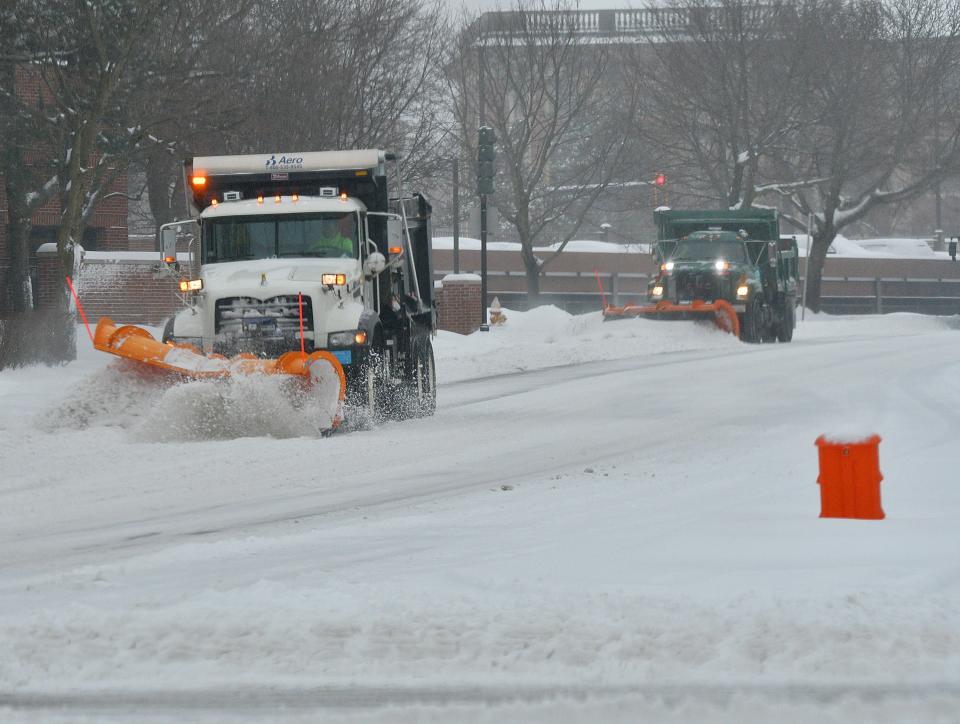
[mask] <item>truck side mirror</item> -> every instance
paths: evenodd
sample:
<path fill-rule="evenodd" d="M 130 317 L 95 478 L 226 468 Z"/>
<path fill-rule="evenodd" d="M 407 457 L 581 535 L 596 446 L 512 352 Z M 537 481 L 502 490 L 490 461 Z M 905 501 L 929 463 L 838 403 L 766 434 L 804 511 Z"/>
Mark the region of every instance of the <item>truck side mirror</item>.
<path fill-rule="evenodd" d="M 768 262 L 771 268 L 775 268 L 777 265 L 777 246 L 776 242 L 770 242 L 768 245 Z"/>
<path fill-rule="evenodd" d="M 163 262 L 169 264 L 174 264 L 177 260 L 177 229 L 173 227 L 161 229 L 160 235 L 161 237 L 161 257 Z"/>
<path fill-rule="evenodd" d="M 378 275 L 386 268 L 386 260 L 383 254 L 377 251 L 369 254 L 364 262 L 364 272 L 366 276 L 371 277 Z"/>

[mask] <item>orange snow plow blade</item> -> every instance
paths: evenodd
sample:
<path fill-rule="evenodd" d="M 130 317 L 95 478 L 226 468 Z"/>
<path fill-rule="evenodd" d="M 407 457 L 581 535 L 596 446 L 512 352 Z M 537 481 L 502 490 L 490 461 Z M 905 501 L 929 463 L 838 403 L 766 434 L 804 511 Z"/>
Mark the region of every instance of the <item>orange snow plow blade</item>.
<path fill-rule="evenodd" d="M 316 385 L 323 381 L 334 383 L 339 387 L 336 397 L 331 399 L 331 429 L 337 428 L 341 423 L 346 387 L 345 375 L 339 360 L 327 351 L 316 351 L 309 354 L 296 351 L 288 352 L 275 359 L 263 359 L 248 355 L 239 355 L 230 359 L 220 355 L 203 355 L 194 345 L 164 343 L 157 340 L 146 330 L 133 325 L 118 326 L 110 319 L 104 316 L 98 323 L 94 337 L 94 347 L 98 350 L 189 378 L 204 379 L 228 378 L 232 376 L 261 374 L 286 375 L 300 379 L 308 385 Z"/>
<path fill-rule="evenodd" d="M 718 300 L 714 302 L 704 302 L 696 300 L 688 304 L 676 304 L 665 300 L 649 306 L 641 306 L 629 304 L 620 307 L 609 305 L 604 307 L 603 312 L 604 320 L 610 320 L 644 316 L 667 319 L 694 319 L 700 317 L 711 317 L 718 327 L 738 337 L 740 336 L 740 328 L 739 321 L 736 311 L 730 303 L 724 300 Z"/>

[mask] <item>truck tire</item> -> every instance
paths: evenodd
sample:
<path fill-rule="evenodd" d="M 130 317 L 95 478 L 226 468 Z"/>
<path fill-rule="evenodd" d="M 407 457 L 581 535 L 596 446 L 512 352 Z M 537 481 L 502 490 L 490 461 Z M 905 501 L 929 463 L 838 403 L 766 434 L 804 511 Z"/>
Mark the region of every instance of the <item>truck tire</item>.
<path fill-rule="evenodd" d="M 761 295 L 757 294 L 749 299 L 741 324 L 741 340 L 748 343 L 758 343 L 762 341 L 763 325 L 763 301 Z"/>
<path fill-rule="evenodd" d="M 432 345 L 429 337 L 421 337 L 414 345 L 414 366 L 411 384 L 411 390 L 413 402 L 413 415 L 417 417 L 433 416 L 436 409 L 436 380 L 434 356 Z"/>
<path fill-rule="evenodd" d="M 784 303 L 777 326 L 777 340 L 782 343 L 787 343 L 792 340 L 795 324 L 795 308 L 791 300 Z"/>

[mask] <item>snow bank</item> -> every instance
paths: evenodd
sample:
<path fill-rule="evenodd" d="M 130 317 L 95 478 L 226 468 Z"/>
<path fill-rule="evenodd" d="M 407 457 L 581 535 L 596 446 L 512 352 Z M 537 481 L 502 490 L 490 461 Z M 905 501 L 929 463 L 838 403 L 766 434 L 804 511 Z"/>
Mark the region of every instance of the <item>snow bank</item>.
<path fill-rule="evenodd" d="M 650 244 L 624 244 L 592 240 L 571 240 L 564 248 L 564 252 L 582 253 L 650 253 Z M 520 242 L 494 241 L 487 244 L 488 251 L 514 251 L 520 253 Z M 453 237 L 439 236 L 433 238 L 432 245 L 433 249 L 448 250 L 453 250 Z M 480 239 L 460 236 L 459 248 L 463 250 L 480 250 Z M 548 253 L 559 249 L 561 243 L 557 242 L 549 245 L 534 247 L 534 251 Z"/>
<path fill-rule="evenodd" d="M 910 237 L 902 238 L 876 238 L 850 239 L 841 234 L 835 238 L 828 252 L 829 256 L 859 258 L 898 258 L 921 259 L 949 259 L 947 252 L 934 252 L 927 239 Z M 800 256 L 806 256 L 808 242 L 806 234 L 796 234 Z"/>
<path fill-rule="evenodd" d="M 0 637 L 17 651 L 16 660 L 0 656 L 0 690 L 68 691 L 74 688 L 176 687 L 182 689 L 228 685 L 300 686 L 361 685 L 375 681 L 386 688 L 415 680 L 420 686 L 505 686 L 523 680 L 527 686 L 638 686 L 683 681 L 720 687 L 793 686 L 941 686 L 960 677 L 960 614 L 952 598 L 862 594 L 827 600 L 818 597 L 786 599 L 756 593 L 729 598 L 556 593 L 542 595 L 518 585 L 493 589 L 481 598 L 395 585 L 298 585 L 262 580 L 237 591 L 206 588 L 160 608 L 68 605 L 64 608 L 0 618 Z M 98 579 L 106 584 L 117 574 L 105 569 Z"/>
<path fill-rule="evenodd" d="M 634 318 L 604 323 L 601 312 L 574 316 L 554 306 L 543 306 L 527 312 L 504 309 L 507 321 L 503 326 L 492 326 L 489 332 L 477 332 L 468 336 L 447 332 L 439 332 L 435 345 L 439 383 L 519 372 L 550 367 L 683 351 L 737 348 L 740 343 L 708 322 L 666 322 Z"/>

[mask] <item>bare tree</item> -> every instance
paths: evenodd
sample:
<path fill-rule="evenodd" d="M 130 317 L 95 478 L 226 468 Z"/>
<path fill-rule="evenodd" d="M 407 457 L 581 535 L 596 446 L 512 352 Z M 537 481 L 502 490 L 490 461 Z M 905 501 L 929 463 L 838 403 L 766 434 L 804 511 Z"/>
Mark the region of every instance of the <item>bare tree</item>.
<path fill-rule="evenodd" d="M 420 172 L 425 163 L 431 163 L 441 130 L 442 88 L 439 72 L 446 41 L 444 10 L 436 0 L 424 4 L 415 0 L 264 0 L 256 5 L 249 21 L 256 31 L 255 46 L 260 48 L 260 57 L 253 60 L 241 123 L 218 147 L 229 152 L 254 152 L 265 148 L 326 149 L 388 147 L 402 154 L 409 171 Z M 280 35 L 285 39 L 279 46 L 275 41 Z"/>
<path fill-rule="evenodd" d="M 56 153 L 56 135 L 50 132 L 50 124 L 45 122 L 47 101 L 45 94 L 30 92 L 39 78 L 35 63 L 38 56 L 42 56 L 33 36 L 23 24 L 22 3 L 8 2 L 0 6 L 0 36 L 2 43 L 0 58 L 0 154 L 3 163 L 0 170 L 7 207 L 6 233 L 10 264 L 0 296 L 0 303 L 6 302 L 14 312 L 25 312 L 33 308 L 33 294 L 30 275 L 29 242 L 34 212 L 57 194 L 59 178 L 54 171 L 56 162 L 50 157 Z"/>
<path fill-rule="evenodd" d="M 142 158 L 151 210 L 157 226 L 186 212 L 182 200 L 182 175 L 179 162 L 190 153 L 251 153 L 271 149 L 323 149 L 387 147 L 403 155 L 407 175 L 422 179 L 435 169 L 440 134 L 443 86 L 438 71 L 446 40 L 444 15 L 438 2 L 424 4 L 410 0 L 251 0 L 237 23 L 204 34 L 203 60 L 196 63 L 207 83 L 204 98 L 185 94 L 181 102 L 166 102 L 177 114 L 167 114 L 171 122 L 153 131 L 165 143 L 145 148 Z"/>
<path fill-rule="evenodd" d="M 649 8 L 656 24 L 646 43 L 636 45 L 631 56 L 632 73 L 644 103 L 634 122 L 637 135 L 660 151 L 661 167 L 669 171 L 672 179 L 692 191 L 714 198 L 723 207 L 751 206 L 766 157 L 780 153 L 804 119 L 803 110 L 813 47 L 808 43 L 814 23 L 801 5 L 779 0 L 677 0 L 669 5 Z"/>
<path fill-rule="evenodd" d="M 935 183 L 960 170 L 960 118 L 937 110 L 957 107 L 960 96 L 956 79 L 960 64 L 960 10 L 954 0 L 864 0 L 854 3 L 835 1 L 816 7 L 821 31 L 810 38 L 818 63 L 809 88 L 807 114 L 814 121 L 797 134 L 794 153 L 781 159 L 775 172 L 787 182 L 772 182 L 758 189 L 759 194 L 781 198 L 788 218 L 802 229 L 809 215 L 815 220 L 807 276 L 807 303 L 816 311 L 820 306 L 822 269 L 826 254 L 837 233 L 881 205 L 906 202 L 929 190 Z"/>
<path fill-rule="evenodd" d="M 18 249 L 25 250 L 32 212 L 51 199 L 58 198 L 61 216 L 56 236 L 62 275 L 73 274 L 76 250 L 85 226 L 112 183 L 129 161 L 147 149 L 168 144 L 155 133 L 174 122 L 178 98 L 196 103 L 207 78 L 199 66 L 207 30 L 235 17 L 229 12 L 214 12 L 213 3 L 200 10 L 180 0 L 121 0 L 94 2 L 60 0 L 38 3 L 14 0 L 12 27 L 17 43 L 14 72 L 29 72 L 40 84 L 36 98 L 5 88 L 4 100 L 12 109 L 14 147 L 4 150 L 24 160 L 25 173 L 6 177 L 8 197 L 22 206 L 11 231 Z M 73 326 L 71 322 L 63 324 L 64 357 L 71 358 Z M 64 284 L 59 307 L 67 309 L 70 301 Z M 19 185 L 12 189 L 11 179 Z"/>
<path fill-rule="evenodd" d="M 624 119 L 632 116 L 631 99 L 615 92 L 610 46 L 584 34 L 575 13 L 567 3 L 535 0 L 494 16 L 482 16 L 465 30 L 447 68 L 460 144 L 475 159 L 477 125 L 489 125 L 496 131 L 498 158 L 498 206 L 502 216 L 517 232 L 526 273 L 528 297 L 534 300 L 539 296 L 541 272 L 578 232 L 592 206 L 618 171 L 618 161 L 625 142 Z M 549 235 L 559 241 L 558 249 L 544 259 L 537 258 L 533 247 Z"/>
<path fill-rule="evenodd" d="M 753 0 L 680 0 L 668 9 L 650 10 L 658 19 L 658 31 L 635 57 L 635 68 L 648 104 L 638 116 L 637 130 L 663 149 L 666 169 L 727 207 L 749 206 L 765 199 L 780 203 L 785 219 L 802 229 L 811 215 L 815 223 L 807 276 L 807 301 L 814 310 L 819 308 L 821 275 L 826 252 L 839 230 L 860 220 L 880 205 L 910 201 L 958 168 L 960 121 L 935 109 L 956 107 L 960 17 L 955 0 L 806 0 L 766 3 Z"/>

